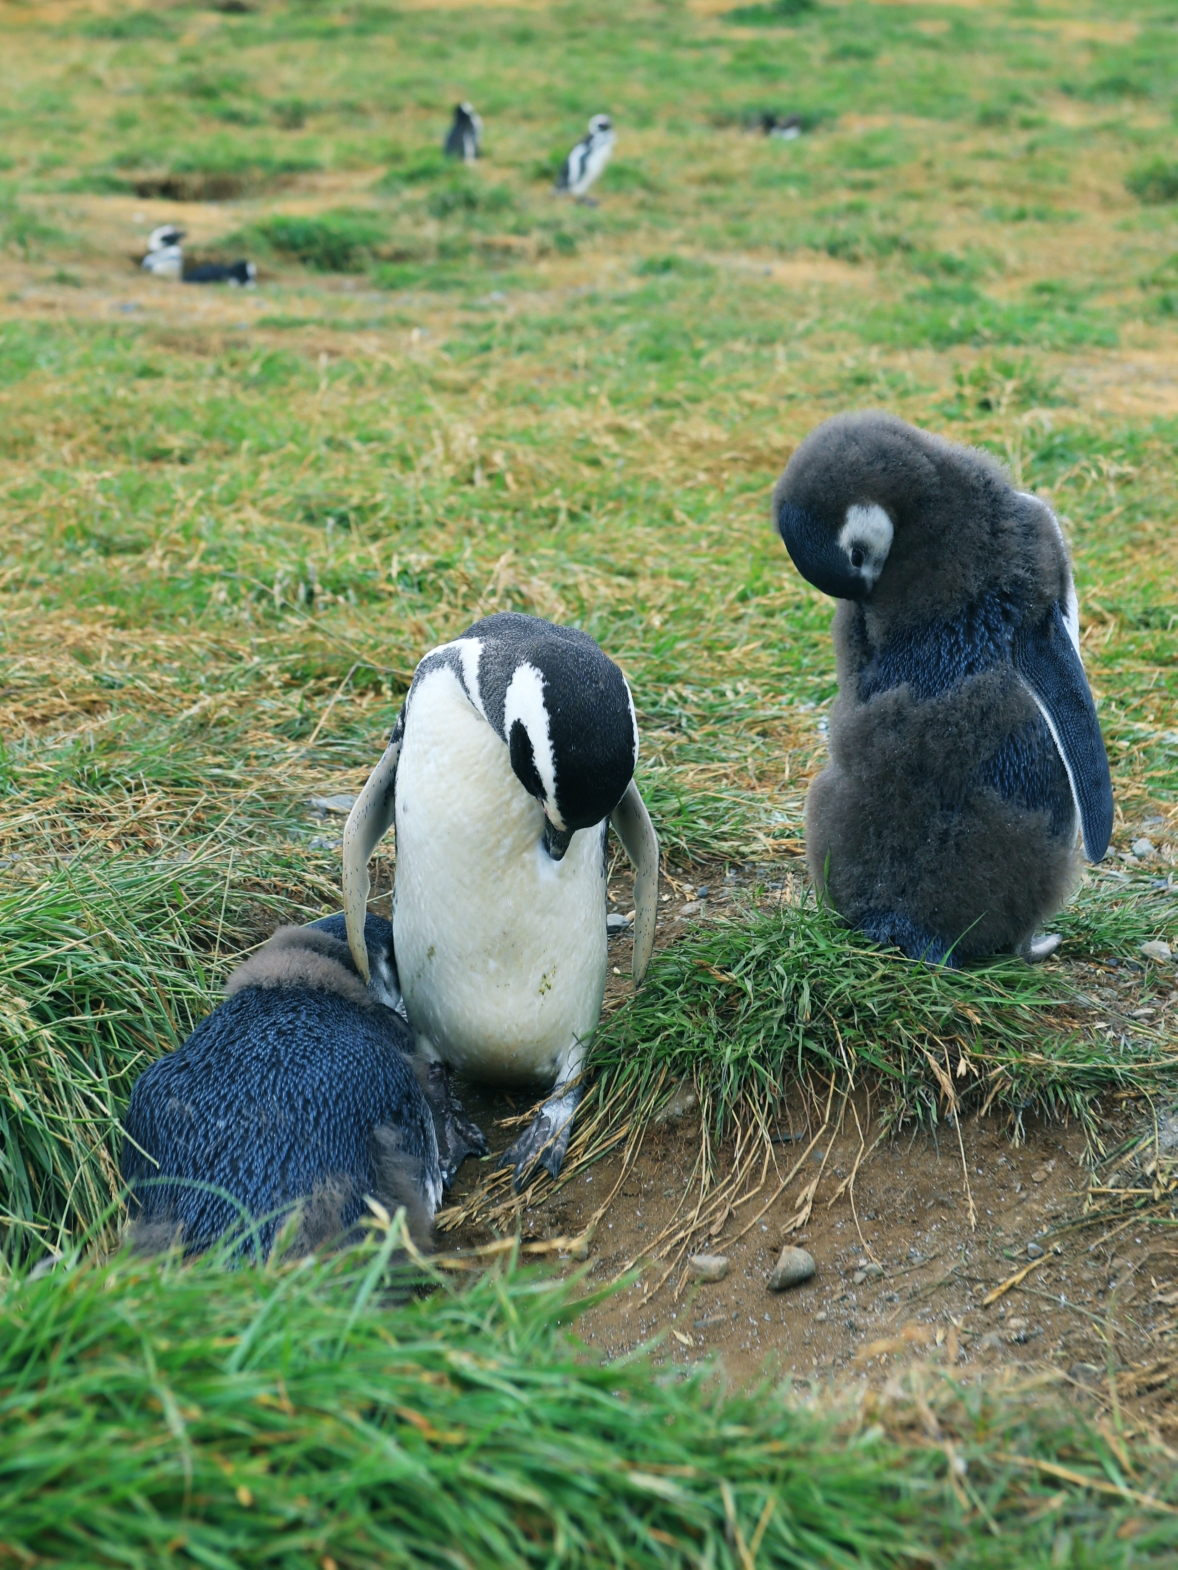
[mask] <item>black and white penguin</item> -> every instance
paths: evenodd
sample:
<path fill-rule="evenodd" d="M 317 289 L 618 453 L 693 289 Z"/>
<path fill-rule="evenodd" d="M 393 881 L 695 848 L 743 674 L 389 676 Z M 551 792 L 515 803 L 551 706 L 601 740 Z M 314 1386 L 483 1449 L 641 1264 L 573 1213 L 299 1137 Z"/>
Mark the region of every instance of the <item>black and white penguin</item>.
<path fill-rule="evenodd" d="M 297 1247 L 304 1250 L 345 1238 L 365 1212 L 366 1195 L 392 1209 L 404 1205 L 413 1232 L 424 1243 L 446 1179 L 429 1093 L 415 1069 L 412 1038 L 401 1016 L 390 924 L 371 915 L 364 924 L 368 984 L 355 971 L 342 914 L 306 927 L 283 927 L 225 982 L 225 999 L 179 1049 L 157 1060 L 136 1080 L 125 1119 L 122 1170 L 139 1247 L 169 1246 L 178 1236 L 187 1252 L 199 1252 L 227 1234 L 240 1234 L 244 1251 L 266 1256 L 279 1230 L 297 1207 L 300 1212 Z"/>
<path fill-rule="evenodd" d="M 227 283 L 235 287 L 250 287 L 257 281 L 257 267 L 252 261 L 241 259 L 232 263 L 203 263 L 190 267 L 185 267 L 182 244 L 186 232 L 173 225 L 162 225 L 153 230 L 148 239 L 148 250 L 141 263 L 142 269 L 156 276 L 193 284 Z"/>
<path fill-rule="evenodd" d="M 760 118 L 761 131 L 767 136 L 783 140 L 792 140 L 801 136 L 803 129 L 802 117 L 795 113 L 783 117 L 766 111 Z"/>
<path fill-rule="evenodd" d="M 148 250 L 141 263 L 142 269 L 158 277 L 180 281 L 183 271 L 183 256 L 181 243 L 186 232 L 172 224 L 165 224 L 154 229 L 148 237 Z"/>
<path fill-rule="evenodd" d="M 470 103 L 465 101 L 455 106 L 452 122 L 444 143 L 445 156 L 463 160 L 467 164 L 473 163 L 480 155 L 480 145 L 483 123 Z"/>
<path fill-rule="evenodd" d="M 896 945 L 911 957 L 946 963 L 1008 950 L 1037 960 L 1054 951 L 1059 937 L 1035 937 L 1037 926 L 1063 904 L 1078 877 L 1077 826 L 1090 861 L 1102 859 L 1112 830 L 1113 801 L 1107 756 L 1080 655 L 1077 602 L 1067 548 L 1058 521 L 1043 500 L 1014 489 L 988 455 L 947 442 L 885 413 L 836 416 L 811 433 L 795 452 L 773 493 L 773 519 L 796 566 L 809 582 L 840 601 L 833 626 L 840 689 L 829 725 L 830 762 L 810 787 L 806 807 L 807 854 L 812 875 L 845 919 L 881 943 Z"/>
<path fill-rule="evenodd" d="M 611 156 L 617 138 L 609 116 L 599 113 L 590 119 L 587 133 L 568 154 L 557 177 L 556 190 L 569 192 L 575 199 L 593 205 L 587 193 L 603 172 Z"/>
<path fill-rule="evenodd" d="M 513 1166 L 518 1189 L 537 1160 L 555 1177 L 567 1149 L 586 1045 L 598 1022 L 607 975 L 606 838 L 611 823 L 636 869 L 633 974 L 641 982 L 652 952 L 657 912 L 658 842 L 634 780 L 639 741 L 632 700 L 621 671 L 584 632 L 505 612 L 487 618 L 422 658 L 385 753 L 354 805 L 344 831 L 344 901 L 352 953 L 362 970 L 368 859 L 395 818 L 396 852 L 393 923 L 398 968 L 410 1025 L 421 1053 L 485 1082 L 551 1084 L 553 1093 L 503 1161 Z"/>

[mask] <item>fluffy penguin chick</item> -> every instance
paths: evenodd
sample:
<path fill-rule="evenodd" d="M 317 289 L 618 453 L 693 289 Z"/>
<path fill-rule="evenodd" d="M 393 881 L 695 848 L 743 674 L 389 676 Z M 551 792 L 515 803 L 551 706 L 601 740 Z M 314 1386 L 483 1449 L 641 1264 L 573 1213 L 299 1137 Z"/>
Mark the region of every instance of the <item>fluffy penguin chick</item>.
<path fill-rule="evenodd" d="M 578 200 L 593 205 L 587 193 L 603 172 L 611 156 L 617 138 L 609 116 L 599 113 L 590 119 L 587 133 L 568 154 L 557 178 L 556 189 L 568 192 Z"/>
<path fill-rule="evenodd" d="M 1043 501 L 1013 489 L 995 463 L 977 450 L 958 447 L 881 412 L 840 415 L 816 429 L 798 448 L 774 490 L 773 519 L 800 573 L 839 602 L 833 625 L 840 691 L 830 719 L 830 763 L 812 784 L 806 803 L 807 854 L 812 875 L 842 916 L 879 942 L 899 946 L 910 956 L 948 963 L 1011 949 L 1033 960 L 1053 951 L 1059 938 L 1034 938 L 1037 925 L 1064 903 L 1078 875 L 1077 824 L 1090 860 L 1102 858 L 1112 829 L 1112 791 L 1106 754 L 1079 652 L 1077 605 L 1068 553 L 1058 522 Z"/>
<path fill-rule="evenodd" d="M 479 157 L 482 126 L 481 120 L 470 103 L 464 101 L 455 107 L 452 122 L 444 143 L 445 156 L 463 160 L 466 164 L 473 163 Z"/>
<path fill-rule="evenodd" d="M 585 633 L 509 612 L 487 618 L 421 660 L 388 748 L 353 808 L 344 834 L 344 895 L 353 954 L 361 965 L 359 933 L 368 893 L 367 860 L 395 816 L 396 860 L 393 920 L 398 966 L 409 1019 L 420 1052 L 481 1080 L 510 1084 L 538 1081 L 556 1087 L 530 1128 L 506 1154 L 519 1187 L 537 1159 L 555 1176 L 567 1147 L 585 1046 L 598 1021 L 607 976 L 605 839 L 611 821 L 637 869 L 634 974 L 640 981 L 653 945 L 657 895 L 657 840 L 632 778 L 639 746 L 633 707 L 623 674 Z"/>
<path fill-rule="evenodd" d="M 294 1246 L 301 1251 L 344 1238 L 365 1212 L 365 1195 L 379 1200 L 390 1211 L 403 1204 L 416 1237 L 426 1242 L 443 1187 L 433 1115 L 408 1057 L 413 1041 L 393 1005 L 398 1002 L 390 924 L 370 916 L 365 927 L 372 983 L 366 987 L 352 963 L 341 916 L 310 927 L 285 927 L 227 979 L 225 999 L 179 1049 L 156 1061 L 135 1083 L 126 1117 L 121 1173 L 130 1190 L 134 1227 L 140 1247 L 170 1244 L 178 1235 L 188 1253 L 206 1248 L 227 1233 L 239 1233 L 245 1250 L 267 1254 L 280 1227 L 297 1207 L 301 1215 Z"/>

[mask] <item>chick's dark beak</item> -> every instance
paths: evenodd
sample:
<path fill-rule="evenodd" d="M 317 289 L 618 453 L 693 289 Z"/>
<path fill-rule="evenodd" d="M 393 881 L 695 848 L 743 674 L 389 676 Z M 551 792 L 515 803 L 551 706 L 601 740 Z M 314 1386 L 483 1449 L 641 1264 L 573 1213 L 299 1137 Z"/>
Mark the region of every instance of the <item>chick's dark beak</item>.
<path fill-rule="evenodd" d="M 545 815 L 542 843 L 547 854 L 554 861 L 558 862 L 562 860 L 569 847 L 574 831 L 557 829 Z"/>
<path fill-rule="evenodd" d="M 827 528 L 810 512 L 784 502 L 779 509 L 776 525 L 791 558 L 802 576 L 821 591 L 833 597 L 857 600 L 865 598 L 870 586 L 852 569 L 852 565 Z"/>

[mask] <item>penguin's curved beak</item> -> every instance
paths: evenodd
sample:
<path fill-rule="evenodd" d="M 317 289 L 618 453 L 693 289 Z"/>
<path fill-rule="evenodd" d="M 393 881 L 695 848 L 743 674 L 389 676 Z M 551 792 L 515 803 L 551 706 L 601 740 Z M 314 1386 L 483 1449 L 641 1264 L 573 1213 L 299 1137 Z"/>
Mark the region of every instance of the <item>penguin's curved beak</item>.
<path fill-rule="evenodd" d="M 812 513 L 784 501 L 780 506 L 777 519 L 777 527 L 790 556 L 801 575 L 822 592 L 835 598 L 857 600 L 866 598 L 871 586 L 855 569 L 834 537 Z"/>
<path fill-rule="evenodd" d="M 556 862 L 561 861 L 566 853 L 575 831 L 557 828 L 545 814 L 542 842 L 544 849 L 550 858 Z"/>

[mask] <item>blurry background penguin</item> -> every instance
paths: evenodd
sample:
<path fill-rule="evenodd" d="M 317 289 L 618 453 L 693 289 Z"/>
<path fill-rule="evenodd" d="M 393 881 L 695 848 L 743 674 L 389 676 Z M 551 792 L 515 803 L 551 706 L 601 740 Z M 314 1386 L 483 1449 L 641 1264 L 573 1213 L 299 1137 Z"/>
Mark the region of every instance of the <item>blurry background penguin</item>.
<path fill-rule="evenodd" d="M 365 1196 L 373 1196 L 391 1212 L 404 1205 L 412 1233 L 424 1247 L 443 1188 L 453 1175 L 446 1123 L 434 1126 L 427 1066 L 412 1061 L 413 1041 L 401 1015 L 389 923 L 370 916 L 365 925 L 368 984 L 358 975 L 348 948 L 343 915 L 302 927 L 282 928 L 225 982 L 225 999 L 180 1048 L 156 1061 L 135 1083 L 126 1117 L 121 1173 L 129 1189 L 134 1242 L 147 1252 L 181 1241 L 187 1253 L 203 1250 L 228 1233 L 240 1234 L 244 1251 L 266 1257 L 280 1228 L 299 1211 L 291 1246 L 301 1252 L 346 1238 L 366 1211 Z M 450 1131 L 462 1109 L 450 1105 Z M 242 1209 L 259 1224 L 251 1231 Z"/>
<path fill-rule="evenodd" d="M 1077 603 L 1067 549 L 1056 517 L 1041 500 L 1013 489 L 993 460 L 877 412 L 837 416 L 809 434 L 774 489 L 773 518 L 795 564 L 809 582 L 840 601 L 833 623 L 840 691 L 830 718 L 830 763 L 812 784 L 806 803 L 807 853 L 812 876 L 844 918 L 880 943 L 896 945 L 911 957 L 954 964 L 965 958 L 1012 950 L 1033 961 L 1053 952 L 1060 939 L 1035 936 L 1037 926 L 1063 904 L 1078 879 L 1077 826 L 1090 860 L 1101 860 L 1111 835 L 1113 808 L 1108 762 L 1079 651 Z"/>
<path fill-rule="evenodd" d="M 587 205 L 596 205 L 587 193 L 601 175 L 612 154 L 617 139 L 609 116 L 599 113 L 590 119 L 587 133 L 568 154 L 557 178 L 556 187 L 557 191 L 568 191 L 573 197 Z"/>
<path fill-rule="evenodd" d="M 480 155 L 482 123 L 471 104 L 465 101 L 455 107 L 452 122 L 445 140 L 443 149 L 446 156 L 461 160 L 468 164 L 473 163 Z"/>
<path fill-rule="evenodd" d="M 514 1167 L 517 1190 L 538 1160 L 554 1177 L 560 1169 L 582 1090 L 577 1082 L 588 1038 L 598 1023 L 607 974 L 606 838 L 611 823 L 636 869 L 633 974 L 641 982 L 652 952 L 656 919 L 659 844 L 632 776 L 639 749 L 630 693 L 619 669 L 585 633 L 513 613 L 491 615 L 420 662 L 388 748 L 352 809 L 344 834 L 344 900 L 353 957 L 364 968 L 363 923 L 369 889 L 367 861 L 395 817 L 394 943 L 409 1022 L 421 1054 L 486 1082 L 553 1085 L 551 1097 L 502 1160 Z"/>
<path fill-rule="evenodd" d="M 148 250 L 141 263 L 141 268 L 154 276 L 195 284 L 222 283 L 243 287 L 251 285 L 256 281 L 257 271 L 254 262 L 243 259 L 230 263 L 205 263 L 185 268 L 182 245 L 185 232 L 173 225 L 162 225 L 153 230 L 148 239 Z"/>

